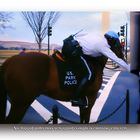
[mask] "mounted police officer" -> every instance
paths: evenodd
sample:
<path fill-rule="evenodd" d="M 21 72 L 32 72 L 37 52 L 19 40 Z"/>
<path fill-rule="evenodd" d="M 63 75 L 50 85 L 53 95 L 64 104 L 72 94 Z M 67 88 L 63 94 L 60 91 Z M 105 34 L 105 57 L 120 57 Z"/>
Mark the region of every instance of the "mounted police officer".
<path fill-rule="evenodd" d="M 87 84 L 90 80 L 92 76 L 92 72 L 94 72 L 94 70 L 91 70 L 91 69 L 86 61 L 82 55 L 84 54 L 92 57 L 96 57 L 104 55 L 105 56 L 113 61 L 126 70 L 130 71 L 130 68 L 126 63 L 125 61 L 117 57 L 115 53 L 111 50 L 111 47 L 114 47 L 119 40 L 119 38 L 118 34 L 113 31 L 108 31 L 108 32 L 104 34 L 104 36 L 101 35 L 97 33 L 79 34 L 72 36 L 72 35 L 67 38 L 63 41 L 62 52 L 62 53 L 65 57 L 67 59 L 73 63 L 78 62 L 82 67 L 85 72 L 85 74 L 78 87 L 76 91 L 76 93 L 74 93 L 74 97 L 72 101 L 71 101 L 73 106 L 82 106 L 87 107 L 88 105 L 88 101 L 87 97 L 83 97 L 82 91 L 84 90 Z"/>

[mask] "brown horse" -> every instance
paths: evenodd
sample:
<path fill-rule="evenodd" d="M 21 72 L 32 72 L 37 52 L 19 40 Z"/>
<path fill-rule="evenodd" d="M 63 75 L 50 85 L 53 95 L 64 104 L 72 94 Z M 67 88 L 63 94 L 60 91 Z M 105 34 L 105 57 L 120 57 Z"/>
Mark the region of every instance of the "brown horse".
<path fill-rule="evenodd" d="M 22 55 L 16 55 L 6 60 L 1 67 L 0 72 L 0 123 L 20 123 L 27 109 L 30 105 L 36 98 L 38 95 L 43 94 L 52 98 L 55 99 L 63 101 L 69 101 L 71 100 L 73 96 L 72 92 L 68 90 L 64 90 L 60 87 L 59 78 L 57 67 L 55 60 L 52 56 L 44 55 L 46 54 L 41 53 L 29 52 L 31 53 L 26 53 Z M 107 61 L 107 58 L 103 56 L 96 58 L 90 58 L 89 62 L 87 63 L 91 63 L 94 69 L 94 73 L 95 75 L 94 80 L 90 82 L 84 94 L 88 97 L 89 103 L 89 104 L 88 108 L 80 108 L 80 122 L 83 123 L 88 123 L 90 118 L 90 113 L 96 99 L 98 90 L 100 89 L 102 82 L 103 69 Z M 7 96 L 9 96 L 11 104 L 10 114 L 6 117 L 5 115 L 6 109 L 6 104 Z M 116 54 L 117 56 L 122 58 L 123 56 L 120 45 L 119 47 L 115 47 L 112 49 Z"/>

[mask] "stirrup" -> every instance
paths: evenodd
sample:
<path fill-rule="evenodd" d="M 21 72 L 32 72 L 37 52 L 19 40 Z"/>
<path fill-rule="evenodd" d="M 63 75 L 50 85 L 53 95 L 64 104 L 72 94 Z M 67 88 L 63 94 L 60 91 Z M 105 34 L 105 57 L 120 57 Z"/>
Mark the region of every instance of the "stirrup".
<path fill-rule="evenodd" d="M 75 107 L 77 106 L 87 108 L 88 106 L 88 98 L 86 96 L 78 99 L 75 99 L 71 100 L 72 104 L 72 106 L 76 106 Z"/>

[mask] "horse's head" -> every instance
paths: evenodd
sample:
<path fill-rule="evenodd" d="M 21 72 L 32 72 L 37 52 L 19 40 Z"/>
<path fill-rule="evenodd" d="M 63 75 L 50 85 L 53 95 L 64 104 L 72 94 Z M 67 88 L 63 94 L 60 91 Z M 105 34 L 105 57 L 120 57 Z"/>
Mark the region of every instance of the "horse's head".
<path fill-rule="evenodd" d="M 109 46 L 111 46 L 111 50 L 120 58 L 124 60 L 124 55 L 122 49 L 121 43 L 120 42 L 118 38 L 114 43 L 111 43 L 113 44 Z"/>
<path fill-rule="evenodd" d="M 111 46 L 111 50 L 120 58 L 124 60 L 124 55 L 123 55 L 121 43 L 120 43 L 118 34 L 113 31 L 109 31 L 104 35 L 109 45 Z"/>

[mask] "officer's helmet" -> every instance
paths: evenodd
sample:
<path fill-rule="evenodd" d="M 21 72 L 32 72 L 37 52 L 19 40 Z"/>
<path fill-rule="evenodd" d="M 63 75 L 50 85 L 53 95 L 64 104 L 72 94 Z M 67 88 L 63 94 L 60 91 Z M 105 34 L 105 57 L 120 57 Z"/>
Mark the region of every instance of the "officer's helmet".
<path fill-rule="evenodd" d="M 109 39 L 118 40 L 119 39 L 119 35 L 115 32 L 113 31 L 109 31 L 107 32 L 106 32 L 104 36 Z"/>

